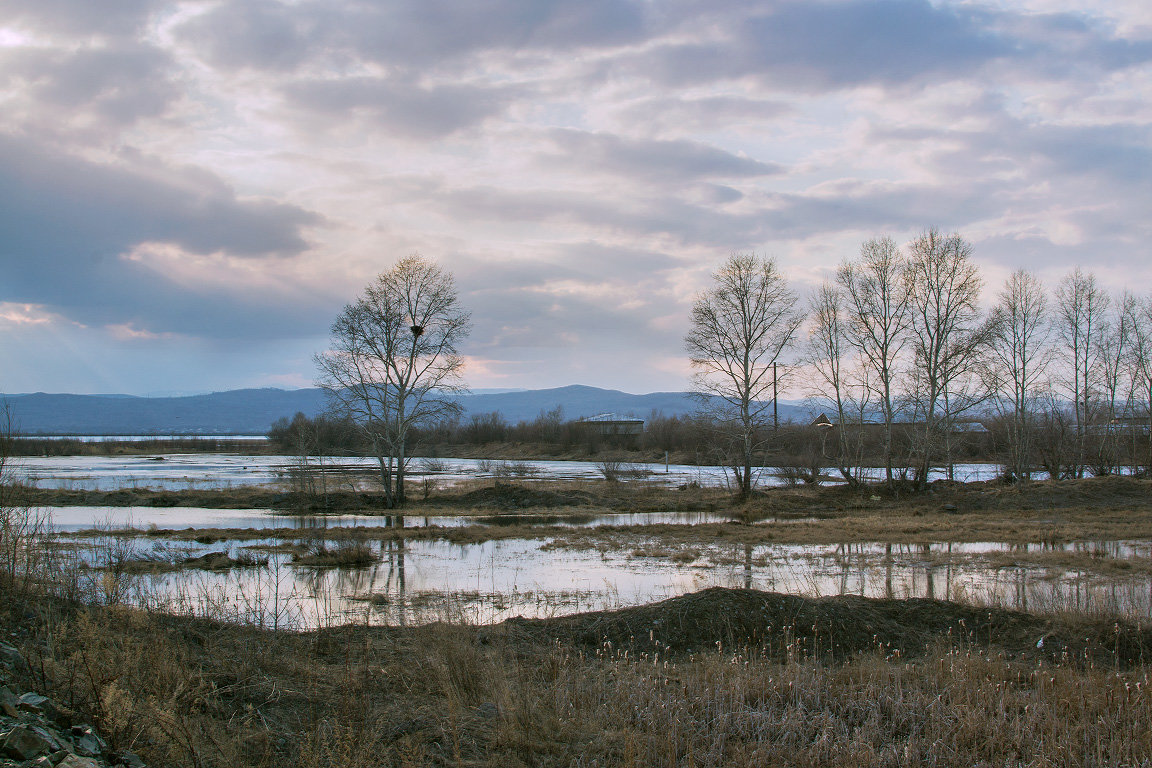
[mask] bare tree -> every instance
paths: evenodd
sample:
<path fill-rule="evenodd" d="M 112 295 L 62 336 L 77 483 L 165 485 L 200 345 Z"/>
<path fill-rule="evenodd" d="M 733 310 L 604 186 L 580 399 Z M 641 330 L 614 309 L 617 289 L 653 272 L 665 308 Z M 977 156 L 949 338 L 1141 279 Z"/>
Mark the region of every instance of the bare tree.
<path fill-rule="evenodd" d="M 868 380 L 874 382 L 884 422 L 884 464 L 887 483 L 893 482 L 893 428 L 896 417 L 895 385 L 901 353 L 906 344 L 909 319 L 909 282 L 904 279 L 906 267 L 904 259 L 895 242 L 889 236 L 866 241 L 862 244 L 859 262 L 845 262 L 837 271 L 837 281 L 844 291 L 848 305 L 847 333 L 850 344 L 859 351 L 873 374 Z"/>
<path fill-rule="evenodd" d="M 1099 347 L 1096 355 L 1097 375 L 1101 390 L 1095 448 L 1092 470 L 1097 475 L 1112 474 L 1118 471 L 1122 463 L 1120 433 L 1117 423 L 1118 407 L 1121 395 L 1131 393 L 1131 388 L 1125 380 L 1131 375 L 1130 360 L 1130 347 L 1132 343 L 1135 297 L 1126 290 L 1115 304 L 1109 301 L 1111 311 L 1106 313 L 1103 327 L 1097 339 Z"/>
<path fill-rule="evenodd" d="M 810 389 L 822 400 L 822 407 L 830 402 L 835 409 L 836 424 L 817 425 L 822 430 L 821 451 L 823 458 L 835 461 L 842 476 L 848 483 L 855 484 L 863 479 L 860 474 L 863 462 L 863 417 L 868 407 L 870 388 L 866 383 L 867 369 L 861 372 L 863 376 L 855 376 L 857 360 L 851 355 L 847 339 L 845 300 L 842 290 L 836 284 L 824 283 L 811 298 L 809 316 L 811 321 L 805 360 L 815 374 Z M 828 437 L 835 435 L 836 456 L 828 455 L 827 447 Z"/>
<path fill-rule="evenodd" d="M 978 305 L 982 281 L 975 266 L 970 262 L 971 246 L 957 234 L 944 236 L 932 228 L 912 242 L 906 274 L 908 285 L 912 345 L 915 356 L 913 402 L 916 415 L 921 421 L 917 434 L 920 454 L 916 471 L 918 483 L 926 483 L 934 457 L 941 453 L 951 478 L 953 465 L 953 440 L 958 416 L 969 410 L 986 397 L 976 376 L 983 349 L 989 337 L 989 325 L 982 320 Z"/>
<path fill-rule="evenodd" d="M 692 310 L 692 327 L 684 341 L 694 369 L 694 388 L 705 407 L 724 424 L 729 426 L 738 446 L 741 466 L 736 466 L 740 495 L 750 495 L 753 453 L 757 445 L 757 432 L 772 418 L 773 364 L 793 342 L 804 315 L 796 307 L 798 299 L 772 261 L 752 254 L 733 254 L 713 276 L 714 287 L 698 296 Z"/>
<path fill-rule="evenodd" d="M 459 413 L 460 406 L 450 395 L 463 391 L 460 376 L 463 364 L 457 349 L 469 332 L 470 316 L 460 308 L 452 276 L 418 254 L 402 258 L 393 268 L 379 275 L 356 302 L 345 307 L 332 326 L 332 348 L 315 359 L 320 372 L 318 384 L 326 390 L 333 409 L 352 418 L 363 432 L 376 455 L 388 508 L 400 507 L 405 501 L 404 479 L 407 461 L 407 440 L 410 431 L 416 424 Z"/>
<path fill-rule="evenodd" d="M 1142 430 L 1133 429 L 1133 438 L 1142 431 L 1146 444 L 1146 452 L 1144 460 L 1144 472 L 1152 474 L 1152 295 L 1141 300 L 1137 299 L 1124 303 L 1124 311 L 1128 316 L 1128 323 L 1131 330 L 1130 360 L 1132 369 L 1131 374 L 1132 395 L 1130 399 L 1133 406 L 1129 413 L 1137 413 L 1143 409 L 1144 422 Z M 1136 406 L 1136 399 L 1140 399 L 1140 405 Z M 1133 456 L 1137 454 L 1133 445 Z"/>
<path fill-rule="evenodd" d="M 1047 351 L 1046 344 L 1050 329 L 1047 316 L 1047 301 L 1041 282 L 1034 274 L 1019 269 L 1008 278 L 993 310 L 991 327 L 992 333 L 990 348 L 1001 400 L 1010 412 L 1008 435 L 1010 467 L 1016 478 L 1030 479 L 1032 467 L 1032 432 L 1035 419 L 1034 406 L 1041 394 L 1047 368 Z"/>
<path fill-rule="evenodd" d="M 1100 369 L 1098 357 L 1101 346 L 1099 341 L 1106 324 L 1106 314 L 1109 302 L 1107 294 L 1098 286 L 1094 274 L 1084 274 L 1079 267 L 1066 276 L 1057 289 L 1056 297 L 1059 333 L 1063 344 L 1063 352 L 1069 367 L 1064 378 L 1068 393 L 1072 396 L 1076 447 L 1076 455 L 1073 475 L 1082 477 L 1086 460 L 1088 428 L 1092 418 L 1093 399 L 1098 388 L 1097 375 Z"/>

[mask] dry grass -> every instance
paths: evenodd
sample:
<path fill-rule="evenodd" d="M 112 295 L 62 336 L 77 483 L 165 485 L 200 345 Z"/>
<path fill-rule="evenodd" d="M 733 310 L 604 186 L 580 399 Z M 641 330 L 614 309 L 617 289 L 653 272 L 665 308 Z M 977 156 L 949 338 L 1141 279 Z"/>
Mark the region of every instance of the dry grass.
<path fill-rule="evenodd" d="M 735 606 L 753 596 L 701 593 L 695 600 L 583 619 L 583 626 L 631 632 L 657 616 L 669 630 L 675 615 L 695 617 L 694 651 L 671 648 L 672 634 L 609 635 L 588 643 L 561 620 L 483 629 L 443 624 L 407 630 L 350 627 L 307 633 L 275 632 L 115 608 L 87 609 L 48 601 L 35 603 L 36 620 L 7 615 L 31 664 L 30 685 L 91 716 L 117 747 L 131 744 L 150 764 L 174 766 L 596 765 L 663 766 L 1148 765 L 1152 760 L 1152 691 L 1148 665 L 1104 648 L 1111 642 L 1105 627 L 1092 653 L 1056 650 L 1046 656 L 1017 654 L 1014 629 L 1002 626 L 1007 647 L 997 641 L 906 627 L 925 641 L 920 648 L 899 650 L 882 635 L 869 636 L 863 648 L 837 655 L 819 651 L 802 625 L 779 624 L 777 641 L 729 643 L 736 636 L 718 631 Z M 1014 617 L 1033 632 L 1035 619 Z M 935 609 L 955 619 L 945 603 Z"/>
<path fill-rule="evenodd" d="M 323 567 L 359 567 L 375 564 L 380 558 L 366 542 L 345 540 L 332 545 L 324 541 L 315 541 L 308 545 L 306 551 L 293 556 L 292 564 L 304 566 Z"/>

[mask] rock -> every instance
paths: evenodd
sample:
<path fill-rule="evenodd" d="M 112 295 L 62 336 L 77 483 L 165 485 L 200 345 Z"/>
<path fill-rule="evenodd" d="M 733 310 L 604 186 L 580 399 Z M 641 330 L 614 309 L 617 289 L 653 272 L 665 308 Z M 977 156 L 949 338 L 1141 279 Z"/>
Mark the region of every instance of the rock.
<path fill-rule="evenodd" d="M 143 760 L 133 752 L 126 751 L 111 754 L 110 762 L 115 765 L 127 766 L 125 768 L 148 768 Z"/>
<path fill-rule="evenodd" d="M 949 503 L 942 506 L 943 511 L 949 514 L 956 514 L 959 512 L 959 508 L 954 504 Z"/>
<path fill-rule="evenodd" d="M 19 699 L 5 686 L 0 686 L 0 712 L 9 717 L 14 718 L 19 718 Z"/>
<path fill-rule="evenodd" d="M 56 768 L 104 768 L 99 761 L 86 757 L 82 757 L 74 754 L 70 754 L 61 761 L 56 764 Z"/>
<path fill-rule="evenodd" d="M 69 709 L 59 706 L 50 698 L 34 693 L 29 692 L 19 696 L 18 708 L 30 712 L 41 714 L 46 718 L 66 728 L 71 726 L 73 714 Z"/>
<path fill-rule="evenodd" d="M 75 746 L 76 753 L 82 756 L 93 757 L 99 756 L 107 749 L 107 745 L 91 726 L 73 726 L 71 730 Z"/>
<path fill-rule="evenodd" d="M 38 730 L 25 726 L 16 726 L 9 733 L 0 746 L 0 752 L 8 756 L 27 761 L 43 755 L 47 755 L 56 750 L 59 745 L 47 738 Z"/>
<path fill-rule="evenodd" d="M 0 665 L 14 671 L 19 671 L 23 669 L 27 666 L 23 657 L 17 649 L 9 644 L 0 642 Z"/>
<path fill-rule="evenodd" d="M 46 697 L 32 692 L 22 694 L 19 698 L 19 708 L 23 710 L 39 714 L 44 712 L 44 704 L 50 700 Z"/>

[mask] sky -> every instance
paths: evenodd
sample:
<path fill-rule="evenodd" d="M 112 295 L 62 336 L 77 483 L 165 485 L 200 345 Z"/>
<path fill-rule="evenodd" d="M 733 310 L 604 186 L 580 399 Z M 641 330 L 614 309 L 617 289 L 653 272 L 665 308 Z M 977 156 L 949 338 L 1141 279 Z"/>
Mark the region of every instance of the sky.
<path fill-rule="evenodd" d="M 889 235 L 904 244 L 931 226 L 969 240 L 990 301 L 1011 270 L 1031 268 L 1051 287 L 1076 265 L 1093 272 L 1106 288 L 1148 294 L 1152 282 L 1152 5 L 1145 0 L 1003 0 L 999 2 L 633 0 L 285 0 L 0 0 L 0 391 L 152 394 L 311 385 L 333 319 L 380 271 L 417 252 L 451 272 L 474 327 L 464 347 L 466 382 L 474 388 L 540 388 L 579 383 L 641 393 L 688 388 L 689 368 L 683 344 L 692 302 L 730 253 L 753 251 L 771 258 L 803 297 L 871 237 Z"/>

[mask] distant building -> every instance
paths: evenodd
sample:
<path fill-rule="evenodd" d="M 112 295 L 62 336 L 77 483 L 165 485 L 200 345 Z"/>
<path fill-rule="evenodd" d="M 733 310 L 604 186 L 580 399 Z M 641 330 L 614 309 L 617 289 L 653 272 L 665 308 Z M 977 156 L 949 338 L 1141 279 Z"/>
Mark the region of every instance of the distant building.
<path fill-rule="evenodd" d="M 581 419 L 580 422 L 595 430 L 602 436 L 615 436 L 638 435 L 644 433 L 644 419 L 622 417 L 612 413 L 606 413 Z"/>

